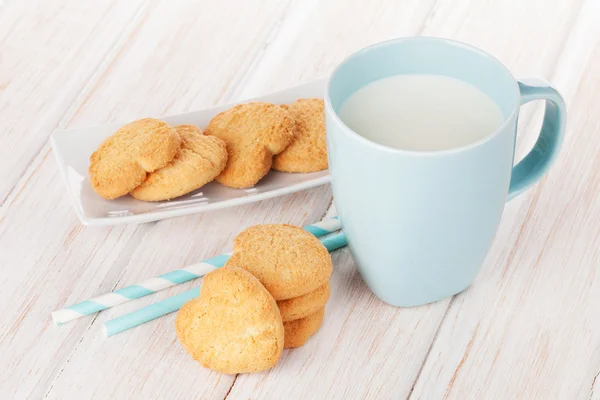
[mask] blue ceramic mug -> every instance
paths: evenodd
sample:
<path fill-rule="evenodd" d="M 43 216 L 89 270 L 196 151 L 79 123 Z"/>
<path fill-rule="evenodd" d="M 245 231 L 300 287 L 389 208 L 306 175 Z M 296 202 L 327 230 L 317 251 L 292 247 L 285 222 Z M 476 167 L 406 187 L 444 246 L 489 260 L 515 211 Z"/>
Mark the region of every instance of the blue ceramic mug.
<path fill-rule="evenodd" d="M 494 238 L 506 201 L 521 193 L 540 179 L 557 156 L 565 129 L 566 115 L 565 104 L 559 93 L 546 82 L 538 79 L 516 80 L 505 66 L 485 52 L 464 44 L 440 38 L 404 38 L 373 45 L 353 54 L 339 65 L 331 75 L 325 98 L 327 141 L 334 199 L 352 255 L 366 284 L 383 301 L 396 306 L 414 306 L 436 301 L 460 292 L 469 286 L 479 271 Z M 343 103 L 360 88 L 376 80 L 400 74 L 416 73 L 449 76 L 474 85 L 496 102 L 504 116 L 504 123 L 496 132 L 477 142 L 461 147 L 437 151 L 413 151 L 391 148 L 371 141 L 354 132 L 341 121 L 338 114 Z M 529 154 L 514 167 L 513 162 L 518 116 L 521 105 L 537 99 L 546 100 L 544 121 L 538 140 Z"/>

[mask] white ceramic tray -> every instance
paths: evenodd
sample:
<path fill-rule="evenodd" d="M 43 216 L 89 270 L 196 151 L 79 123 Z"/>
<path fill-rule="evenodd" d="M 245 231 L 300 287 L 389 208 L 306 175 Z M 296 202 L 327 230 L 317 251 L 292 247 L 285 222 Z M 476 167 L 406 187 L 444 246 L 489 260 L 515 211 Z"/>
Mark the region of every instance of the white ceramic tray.
<path fill-rule="evenodd" d="M 198 190 L 173 200 L 161 202 L 147 202 L 139 201 L 127 196 L 114 200 L 106 200 L 97 195 L 90 186 L 88 175 L 89 157 L 104 139 L 111 135 L 123 124 L 119 123 L 78 129 L 57 130 L 52 134 L 51 143 L 60 171 L 77 214 L 82 223 L 89 226 L 114 225 L 124 223 L 142 223 L 245 204 L 291 193 L 317 186 L 329 182 L 329 174 L 327 170 L 313 173 L 295 174 L 272 171 L 255 186 L 247 189 L 231 189 L 214 182 L 207 184 Z M 259 100 L 281 104 L 293 102 L 299 98 L 322 97 L 325 91 L 326 79 L 321 79 L 254 99 L 245 100 L 200 111 L 165 117 L 158 117 L 172 125 L 183 124 L 193 124 L 203 127 L 217 114 L 233 105 L 253 100 Z"/>

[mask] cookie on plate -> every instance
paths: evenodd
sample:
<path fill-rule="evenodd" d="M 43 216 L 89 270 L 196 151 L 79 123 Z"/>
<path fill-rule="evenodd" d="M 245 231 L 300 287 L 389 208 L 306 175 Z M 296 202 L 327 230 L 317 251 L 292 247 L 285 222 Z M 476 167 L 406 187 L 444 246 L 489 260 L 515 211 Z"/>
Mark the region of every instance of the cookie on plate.
<path fill-rule="evenodd" d="M 276 301 L 281 314 L 282 320 L 285 322 L 300 319 L 314 313 L 324 307 L 330 296 L 330 285 L 329 282 L 323 285 L 315 290 L 304 295 L 286 300 Z"/>
<path fill-rule="evenodd" d="M 183 195 L 193 191 L 212 181 L 225 167 L 227 160 L 227 152 L 225 143 L 216 137 L 203 135 L 202 131 L 194 125 L 180 125 L 175 127 L 181 139 L 181 146 L 176 156 L 168 165 L 149 174 L 144 182 L 130 193 L 136 199 L 147 201 L 156 201 L 169 200 Z"/>
<path fill-rule="evenodd" d="M 284 343 L 284 327 L 275 301 L 261 283 L 250 273 L 240 268 L 230 267 L 222 267 L 206 275 L 203 281 L 200 296 L 187 302 L 178 312 L 175 325 L 178 338 L 188 353 L 205 367 L 221 372 L 229 374 L 258 372 L 273 367 L 281 356 Z"/>
<path fill-rule="evenodd" d="M 285 340 L 284 348 L 295 348 L 304 345 L 308 339 L 318 331 L 323 321 L 325 309 L 324 307 L 314 313 L 300 319 L 284 322 Z"/>
<path fill-rule="evenodd" d="M 225 141 L 229 157 L 225 169 L 216 179 L 220 183 L 231 188 L 246 188 L 254 185 L 269 172 L 272 165 L 273 156 L 283 151 L 292 141 L 296 132 L 294 120 L 288 112 L 275 104 L 259 102 L 238 105 L 215 116 L 209 123 L 205 130 L 205 134 L 215 136 Z"/>
<path fill-rule="evenodd" d="M 327 283 L 332 273 L 332 261 L 329 253 L 322 243 L 314 236 L 301 228 L 283 224 L 253 225 L 236 236 L 233 243 L 233 253 L 225 265 L 241 267 L 256 276 L 276 300 L 285 300 L 304 295 L 317 289 Z"/>
<path fill-rule="evenodd" d="M 110 137 L 103 142 L 90 158 L 89 174 L 91 185 L 95 192 L 105 199 L 114 199 L 125 195 L 144 182 L 148 173 L 164 167 L 173 160 L 179 150 L 181 142 L 176 130 L 164 122 L 156 119 L 148 118 L 132 122 L 122 127 Z"/>
<path fill-rule="evenodd" d="M 320 171 L 328 168 L 328 164 L 325 127 L 324 118 L 324 103 L 322 99 L 314 98 L 308 99 L 300 99 L 295 102 L 288 105 L 281 105 L 281 107 L 287 110 L 292 116 L 296 123 L 296 135 L 293 141 L 285 150 L 274 157 L 272 168 L 279 171 L 288 172 L 299 172 L 303 173 Z"/>

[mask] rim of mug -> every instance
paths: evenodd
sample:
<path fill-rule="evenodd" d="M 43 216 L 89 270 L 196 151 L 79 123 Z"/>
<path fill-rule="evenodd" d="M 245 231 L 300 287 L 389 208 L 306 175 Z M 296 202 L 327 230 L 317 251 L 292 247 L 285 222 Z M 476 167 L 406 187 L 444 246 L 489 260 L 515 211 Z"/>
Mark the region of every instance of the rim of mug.
<path fill-rule="evenodd" d="M 472 45 L 455 40 L 440 37 L 426 36 L 416 36 L 412 37 L 404 37 L 391 39 L 376 43 L 365 47 L 352 53 L 340 62 L 329 76 L 326 88 L 325 99 L 325 106 L 330 110 L 337 122 L 343 126 L 350 136 L 371 146 L 393 153 L 408 154 L 418 156 L 428 156 L 445 155 L 469 150 L 473 148 L 478 147 L 490 141 L 502 132 L 516 116 L 520 107 L 520 92 L 517 80 L 508 68 L 494 56 Z M 330 93 L 332 78 L 338 71 L 343 66 L 355 57 L 361 54 L 372 50 L 376 48 L 401 42 L 410 41 L 425 40 L 445 42 L 452 45 L 462 47 L 483 56 L 491 59 L 512 78 L 515 95 L 515 104 L 510 114 L 504 120 L 501 126 L 493 132 L 481 139 L 465 145 L 447 149 L 435 150 L 417 150 L 401 149 L 387 146 L 370 140 L 359 134 L 345 124 L 341 119 L 331 104 Z"/>

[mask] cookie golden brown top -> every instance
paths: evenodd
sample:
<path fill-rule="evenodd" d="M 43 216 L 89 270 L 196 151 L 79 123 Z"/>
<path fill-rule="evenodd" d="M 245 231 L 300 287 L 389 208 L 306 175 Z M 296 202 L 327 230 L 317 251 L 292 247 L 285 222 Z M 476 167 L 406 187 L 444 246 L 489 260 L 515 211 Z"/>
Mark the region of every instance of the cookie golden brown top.
<path fill-rule="evenodd" d="M 209 123 L 205 130 L 205 134 L 215 136 L 226 142 L 229 157 L 226 167 L 216 180 L 226 186 L 234 188 L 244 188 L 253 186 L 268 173 L 271 167 L 273 155 L 279 154 L 291 143 L 296 132 L 294 120 L 288 112 L 280 107 L 270 103 L 255 102 L 238 105 L 215 116 Z"/>
<path fill-rule="evenodd" d="M 178 338 L 188 353 L 205 367 L 228 374 L 257 372 L 270 368 L 276 364 L 282 353 L 284 342 L 284 333 L 283 324 L 275 301 L 265 288 L 253 275 L 242 269 L 233 267 L 223 267 L 205 275 L 202 286 L 200 297 L 188 301 L 178 312 L 175 325 Z"/>
<path fill-rule="evenodd" d="M 168 165 L 149 174 L 144 182 L 132 191 L 131 195 L 137 199 L 147 201 L 158 201 L 172 199 L 196 190 L 212 180 L 224 169 L 227 159 L 226 143 L 214 136 L 205 136 L 199 128 L 193 125 L 178 125 L 176 129 L 181 139 L 182 143 L 177 155 Z"/>
<path fill-rule="evenodd" d="M 130 123 L 122 127 L 114 134 L 103 142 L 90 158 L 89 174 L 92 187 L 101 197 L 108 199 L 115 199 L 128 193 L 141 184 L 146 178 L 147 174 L 165 166 L 173 160 L 180 147 L 180 139 L 175 129 L 163 121 L 147 118 Z"/>
<path fill-rule="evenodd" d="M 282 152 L 274 157 L 272 168 L 279 171 L 288 172 L 303 172 L 301 173 L 320 171 L 328 168 L 325 126 L 324 119 L 324 103 L 322 99 L 312 98 L 310 99 L 300 99 L 293 103 L 281 106 L 291 114 L 296 123 L 296 136 L 292 143 Z"/>
<path fill-rule="evenodd" d="M 258 225 L 248 228 L 242 232 L 234 239 L 233 252 L 226 265 L 244 268 L 258 278 L 276 300 L 284 300 L 303 295 L 315 290 L 326 283 L 330 278 L 332 271 L 332 265 L 331 258 L 327 250 L 317 238 L 308 232 L 296 227 L 282 224 L 274 225 Z"/>

